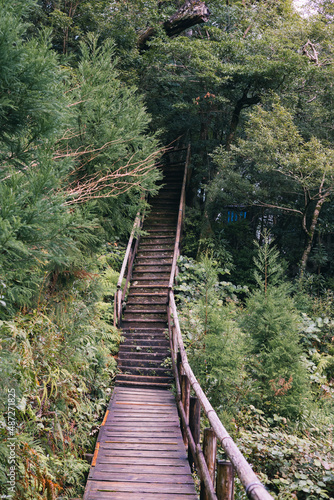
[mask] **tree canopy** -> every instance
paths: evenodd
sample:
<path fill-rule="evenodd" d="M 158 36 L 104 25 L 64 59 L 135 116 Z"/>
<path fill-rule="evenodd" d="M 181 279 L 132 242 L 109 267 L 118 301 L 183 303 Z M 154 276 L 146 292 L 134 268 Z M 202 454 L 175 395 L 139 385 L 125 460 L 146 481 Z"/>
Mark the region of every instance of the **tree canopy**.
<path fill-rule="evenodd" d="M 17 499 L 72 498 L 81 494 L 88 465 L 84 457 L 93 447 L 97 419 L 102 416 L 111 390 L 120 333 L 113 325 L 113 296 L 126 242 L 138 209 L 148 208 L 148 198 L 158 192 L 161 178 L 159 163 L 164 148 L 175 142 L 192 145 L 185 223 L 177 289 L 181 323 L 192 367 L 221 418 L 277 500 L 332 498 L 334 489 L 332 444 L 327 430 L 333 427 L 334 355 L 333 259 L 334 251 L 333 166 L 334 162 L 333 3 L 329 0 L 308 0 L 309 14 L 297 12 L 292 0 L 146 0 L 17 0 L 0 2 L 0 386 L 5 392 L 11 383 L 17 393 L 17 457 L 19 468 Z M 0 468 L 0 493 L 7 494 L 6 475 Z M 0 464 L 7 464 L 8 449 L 0 443 Z M 6 444 L 10 433 L 4 423 L 0 433 Z M 1 407 L 1 422 L 5 422 L 7 408 Z"/>

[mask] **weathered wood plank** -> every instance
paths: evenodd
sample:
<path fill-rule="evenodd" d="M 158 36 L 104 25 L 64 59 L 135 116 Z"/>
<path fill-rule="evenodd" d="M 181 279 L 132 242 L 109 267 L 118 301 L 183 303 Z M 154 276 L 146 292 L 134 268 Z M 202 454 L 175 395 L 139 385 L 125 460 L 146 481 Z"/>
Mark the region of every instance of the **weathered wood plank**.
<path fill-rule="evenodd" d="M 169 494 L 168 492 L 162 493 L 149 493 L 131 492 L 131 500 L 198 500 L 197 495 L 193 494 L 194 495 L 174 494 L 176 493 Z M 107 493 L 98 491 L 92 491 L 84 500 L 129 500 L 129 493 L 115 492 Z"/>
<path fill-rule="evenodd" d="M 163 468 L 171 467 L 176 468 L 187 468 L 187 459 L 179 456 L 175 457 L 174 455 L 172 456 L 161 457 L 161 454 L 157 454 L 157 456 L 143 456 L 138 457 L 138 454 L 122 456 L 118 455 L 106 455 L 100 454 L 98 458 L 97 463 L 101 463 L 122 466 L 131 466 L 131 471 L 133 466 L 140 465 L 140 467 L 157 466 L 163 466 Z"/>
<path fill-rule="evenodd" d="M 102 441 L 100 445 L 100 450 L 107 448 L 112 451 L 117 449 L 128 450 L 151 451 L 149 450 L 162 451 L 175 451 L 179 448 L 178 444 L 170 444 L 148 443 L 142 443 L 138 444 L 134 443 L 118 443 L 108 442 Z"/>
<path fill-rule="evenodd" d="M 144 457 L 145 459 L 150 458 L 157 458 L 161 457 L 164 458 L 181 459 L 185 458 L 186 460 L 186 455 L 185 451 L 175 449 L 174 451 L 150 450 L 121 449 L 115 449 L 111 450 L 108 446 L 104 447 L 103 442 L 101 446 L 100 445 L 99 457 L 106 456 L 113 457 L 111 456 L 120 457 Z"/>
<path fill-rule="evenodd" d="M 108 470 L 103 469 L 99 469 L 91 472 L 91 477 L 94 481 L 101 480 L 108 480 L 108 482 L 117 481 L 121 477 L 123 483 L 128 482 L 145 483 L 153 485 L 159 485 L 159 489 L 161 484 L 171 484 L 171 481 L 175 485 L 187 485 L 191 484 L 193 487 L 193 480 L 191 475 L 179 474 L 174 474 L 172 478 L 168 475 L 153 473 L 144 474 L 136 473 L 129 473 L 123 472 L 121 475 L 117 472 L 112 472 Z"/>
<path fill-rule="evenodd" d="M 166 484 L 154 483 L 147 483 L 119 481 L 92 481 L 91 491 L 112 492 L 126 492 L 133 493 L 131 492 L 152 493 L 165 493 L 167 487 L 167 491 L 171 494 L 181 493 L 186 494 L 194 494 L 194 484 L 175 484 L 171 482 Z"/>
<path fill-rule="evenodd" d="M 127 461 L 125 464 L 119 463 L 106 463 L 103 461 L 97 461 L 98 470 L 105 472 L 111 472 L 120 474 L 127 473 L 131 470 L 133 474 L 157 474 L 171 476 L 188 474 L 188 466 L 177 466 L 163 464 L 159 465 L 158 466 L 155 462 L 151 465 L 143 464 L 142 462 L 135 464 L 129 464 Z M 131 465 L 131 468 L 128 466 Z"/>

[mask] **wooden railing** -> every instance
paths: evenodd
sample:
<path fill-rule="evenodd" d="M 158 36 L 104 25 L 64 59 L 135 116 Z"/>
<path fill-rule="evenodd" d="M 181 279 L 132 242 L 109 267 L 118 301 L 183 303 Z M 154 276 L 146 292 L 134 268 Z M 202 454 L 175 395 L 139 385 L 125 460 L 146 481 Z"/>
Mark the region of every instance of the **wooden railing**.
<path fill-rule="evenodd" d="M 256 500 L 270 500 L 274 499 L 267 491 L 254 472 L 224 427 L 203 391 L 189 364 L 186 351 L 183 342 L 174 295 L 173 288 L 177 267 L 177 262 L 180 252 L 180 240 L 184 215 L 186 182 L 190 153 L 190 148 L 188 148 L 180 202 L 172 269 L 169 283 L 168 302 L 168 323 L 173 373 L 175 378 L 178 410 L 181 420 L 184 443 L 188 449 L 188 454 L 191 465 L 194 464 L 201 481 L 200 500 L 234 500 L 234 472 L 236 473 L 245 489 L 249 498 Z M 200 428 L 201 408 L 209 421 L 211 427 L 203 431 L 203 450 L 200 444 Z M 217 442 L 220 443 L 229 461 L 216 460 Z M 192 390 L 195 396 L 190 396 Z"/>
<path fill-rule="evenodd" d="M 144 216 L 144 212 L 142 215 L 139 210 L 135 219 L 128 243 L 117 285 L 117 291 L 115 292 L 114 303 L 114 326 L 121 327 L 122 312 L 123 304 L 129 283 L 131 278 L 134 260 L 137 252 L 140 238 L 140 228 L 142 227 Z M 122 289 L 122 286 L 125 275 L 126 272 L 126 281 Z"/>

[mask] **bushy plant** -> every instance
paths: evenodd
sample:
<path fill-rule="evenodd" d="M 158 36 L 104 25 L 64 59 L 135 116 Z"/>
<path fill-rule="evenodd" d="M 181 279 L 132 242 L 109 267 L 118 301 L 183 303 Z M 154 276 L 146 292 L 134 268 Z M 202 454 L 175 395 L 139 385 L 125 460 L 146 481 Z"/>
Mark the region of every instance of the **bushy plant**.
<path fill-rule="evenodd" d="M 237 324 L 237 311 L 234 301 L 238 289 L 229 283 L 219 281 L 217 263 L 206 255 L 197 264 L 184 258 L 180 262 L 181 274 L 178 279 L 178 290 L 181 300 L 180 323 L 191 365 L 203 389 L 216 408 L 226 410 L 229 415 L 240 403 L 246 390 L 244 362 L 245 353 L 247 349 L 244 335 Z"/>
<path fill-rule="evenodd" d="M 246 307 L 242 318 L 241 324 L 250 337 L 250 347 L 252 356 L 248 364 L 248 370 L 253 380 L 252 389 L 248 399 L 268 414 L 277 413 L 286 417 L 295 418 L 301 415 L 306 408 L 309 396 L 309 378 L 305 363 L 302 357 L 302 349 L 300 345 L 299 326 L 300 320 L 289 292 L 289 286 L 283 281 L 283 269 L 278 259 L 278 252 L 270 243 L 270 235 L 265 233 L 262 247 L 257 243 L 258 253 L 255 259 L 255 278 L 258 285 L 246 301 Z"/>
<path fill-rule="evenodd" d="M 98 261 L 99 266 L 71 281 L 71 286 L 53 294 L 48 303 L 33 311 L 19 314 L 10 321 L 2 321 L 0 325 L 1 351 L 1 400 L 3 404 L 1 411 L 1 432 L 2 442 L 8 445 L 11 430 L 8 425 L 7 390 L 13 388 L 16 394 L 15 401 L 17 426 L 15 430 L 16 468 L 16 499 L 55 499 L 59 493 L 65 499 L 81 493 L 89 466 L 85 459 L 85 453 L 92 452 L 99 425 L 112 390 L 112 382 L 116 372 L 116 362 L 114 358 L 120 341 L 120 332 L 113 327 L 113 317 L 110 299 L 116 288 L 116 273 L 107 264 L 108 256 L 104 255 Z M 8 446 L 3 446 L 0 451 L 0 458 L 4 472 L 8 472 Z M 8 484 L 3 480 L 0 491 L 6 495 Z M 101 279 L 96 272 L 101 271 Z"/>
<path fill-rule="evenodd" d="M 287 500 L 292 498 L 300 500 L 312 500 L 333 498 L 334 492 L 334 477 L 333 473 L 334 457 L 332 441 L 333 423 L 324 418 L 309 419 L 305 431 L 297 432 L 290 422 L 276 414 L 271 417 L 265 417 L 264 412 L 249 405 L 248 409 L 238 413 L 235 419 L 235 434 L 238 446 L 253 466 L 276 500 Z M 237 498 L 246 498 L 241 492 Z"/>

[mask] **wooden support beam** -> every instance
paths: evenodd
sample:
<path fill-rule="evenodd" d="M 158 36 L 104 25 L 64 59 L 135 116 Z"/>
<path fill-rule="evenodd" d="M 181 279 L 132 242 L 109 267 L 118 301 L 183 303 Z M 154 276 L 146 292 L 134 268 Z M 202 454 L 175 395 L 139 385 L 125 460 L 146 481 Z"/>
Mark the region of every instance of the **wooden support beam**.
<path fill-rule="evenodd" d="M 216 492 L 218 500 L 234 500 L 234 470 L 233 466 L 230 461 L 218 460 L 217 463 L 217 469 Z"/>
<path fill-rule="evenodd" d="M 200 440 L 200 423 L 201 407 L 200 402 L 197 397 L 190 397 L 189 420 L 189 425 L 196 447 Z M 190 464 L 193 473 L 195 466 L 195 458 L 192 453 L 190 446 L 188 449 L 188 460 Z"/>
<path fill-rule="evenodd" d="M 186 423 L 188 426 L 189 422 L 189 418 L 190 398 L 190 383 L 188 377 L 185 375 L 181 375 L 181 396 L 182 404 L 183 406 L 186 419 Z M 182 427 L 182 431 L 184 444 L 187 450 L 188 446 L 188 440 L 185 426 L 183 424 Z"/>
<path fill-rule="evenodd" d="M 214 484 L 215 474 L 216 458 L 217 446 L 217 439 L 214 430 L 211 428 L 207 428 L 204 430 L 203 445 L 203 451 L 204 457 L 206 462 L 210 477 L 210 481 Z M 209 500 L 209 496 L 206 490 L 205 484 L 201 480 L 200 500 Z"/>

